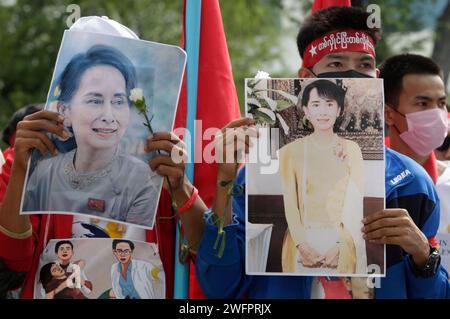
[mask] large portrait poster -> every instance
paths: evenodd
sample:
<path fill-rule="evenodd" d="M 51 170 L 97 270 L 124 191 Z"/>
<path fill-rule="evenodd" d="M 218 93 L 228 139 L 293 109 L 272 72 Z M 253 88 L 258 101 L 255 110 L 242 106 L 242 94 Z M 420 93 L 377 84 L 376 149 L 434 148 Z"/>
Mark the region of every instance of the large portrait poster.
<path fill-rule="evenodd" d="M 153 227 L 163 180 L 149 168 L 148 161 L 154 154 L 145 152 L 146 139 L 152 132 L 172 130 L 186 59 L 186 53 L 178 47 L 145 41 L 86 32 L 66 31 L 62 40 L 45 108 L 50 111 L 59 112 L 64 118 L 65 139 L 51 135 L 51 140 L 57 145 L 58 155 L 41 156 L 36 150 L 31 158 L 24 190 L 21 214 L 51 213 L 62 214 L 75 214 L 134 225 L 149 229 Z"/>
<path fill-rule="evenodd" d="M 248 274 L 352 277 L 385 276 L 385 246 L 368 243 L 362 237 L 362 218 L 385 208 L 383 105 L 383 81 L 375 79 L 246 79 L 246 100 L 247 114 L 255 119 L 260 129 L 258 142 L 251 147 L 247 163 L 246 186 L 246 215 L 247 239 L 246 270 Z"/>
<path fill-rule="evenodd" d="M 89 238 L 87 239 L 54 239 L 49 241 L 41 256 L 35 281 L 35 289 L 34 293 L 35 299 L 165 299 L 165 275 L 158 251 L 157 244 L 121 239 L 111 239 Z"/>

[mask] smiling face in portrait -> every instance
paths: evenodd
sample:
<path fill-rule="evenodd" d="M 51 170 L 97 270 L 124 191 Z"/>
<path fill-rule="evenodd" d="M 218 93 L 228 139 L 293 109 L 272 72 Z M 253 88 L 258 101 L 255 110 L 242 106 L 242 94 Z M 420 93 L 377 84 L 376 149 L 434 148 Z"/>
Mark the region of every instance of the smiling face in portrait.
<path fill-rule="evenodd" d="M 109 149 L 117 146 L 128 125 L 130 116 L 130 108 L 126 92 L 126 83 L 124 77 L 121 72 L 112 66 L 104 65 L 98 65 L 87 69 L 81 77 L 78 89 L 73 96 L 68 107 L 65 108 L 64 115 L 68 123 L 73 129 L 77 144 L 89 146 L 94 149 Z"/>
<path fill-rule="evenodd" d="M 59 246 L 57 253 L 57 255 L 60 261 L 64 263 L 70 261 L 73 255 L 73 250 L 70 244 L 63 244 Z"/>
<path fill-rule="evenodd" d="M 117 259 L 120 263 L 125 264 L 129 262 L 131 260 L 132 256 L 132 252 L 133 252 L 129 244 L 125 242 L 119 242 L 113 252 L 114 254 Z"/>
<path fill-rule="evenodd" d="M 309 99 L 308 104 L 304 109 L 306 117 L 311 123 L 314 128 L 314 131 L 323 131 L 332 130 L 338 116 L 340 112 L 340 108 L 336 100 L 325 97 L 319 96 L 318 92 L 316 88 L 311 90 Z"/>

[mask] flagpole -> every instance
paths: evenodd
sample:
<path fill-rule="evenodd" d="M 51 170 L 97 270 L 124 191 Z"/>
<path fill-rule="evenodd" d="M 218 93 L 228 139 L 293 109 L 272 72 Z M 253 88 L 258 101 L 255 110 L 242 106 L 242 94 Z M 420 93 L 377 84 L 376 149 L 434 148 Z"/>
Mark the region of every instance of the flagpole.
<path fill-rule="evenodd" d="M 197 95 L 198 71 L 200 35 L 201 13 L 201 0 L 186 0 L 185 35 L 185 47 L 187 54 L 187 113 L 186 128 L 190 134 L 185 134 L 185 139 L 190 137 L 190 140 L 185 140 L 189 151 L 189 160 L 186 167 L 186 175 L 191 182 L 194 183 L 194 165 L 195 143 L 195 123 L 197 111 Z M 174 299 L 184 299 L 188 298 L 189 278 L 189 262 L 184 265 L 179 262 L 179 255 L 178 244 L 180 241 L 180 234 L 177 227 L 176 231 L 175 260 L 174 287 Z"/>

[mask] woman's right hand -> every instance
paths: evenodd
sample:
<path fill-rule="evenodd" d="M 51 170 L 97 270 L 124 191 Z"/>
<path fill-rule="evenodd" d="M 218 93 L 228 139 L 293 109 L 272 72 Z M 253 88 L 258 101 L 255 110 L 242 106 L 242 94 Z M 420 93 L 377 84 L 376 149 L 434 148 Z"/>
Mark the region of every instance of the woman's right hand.
<path fill-rule="evenodd" d="M 324 261 L 324 257 L 315 250 L 312 248 L 307 244 L 301 244 L 297 246 L 300 256 L 301 263 L 302 263 L 304 267 L 313 268 L 320 267 Z"/>
<path fill-rule="evenodd" d="M 217 133 L 215 137 L 215 153 L 216 161 L 218 164 L 218 178 L 223 179 L 231 180 L 234 176 L 236 165 L 243 162 L 244 154 L 247 154 L 251 145 L 250 137 L 258 137 L 257 129 L 254 126 L 254 120 L 249 118 L 242 118 L 231 122 Z"/>
<path fill-rule="evenodd" d="M 22 121 L 17 124 L 15 144 L 14 145 L 14 167 L 26 170 L 26 169 L 31 152 L 34 148 L 38 149 L 43 156 L 49 152 L 53 155 L 57 155 L 57 150 L 55 146 L 46 135 L 46 132 L 55 134 L 63 139 L 67 139 L 69 136 L 65 130 L 63 125 L 64 117 L 58 113 L 43 110 L 27 116 Z"/>

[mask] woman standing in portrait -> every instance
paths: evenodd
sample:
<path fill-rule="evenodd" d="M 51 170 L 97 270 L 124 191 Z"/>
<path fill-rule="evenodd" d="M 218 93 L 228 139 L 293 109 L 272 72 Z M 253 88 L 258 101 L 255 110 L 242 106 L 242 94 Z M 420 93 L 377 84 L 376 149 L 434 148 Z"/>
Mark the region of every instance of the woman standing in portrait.
<path fill-rule="evenodd" d="M 73 135 L 76 147 L 67 152 L 40 161 L 29 178 L 24 196 L 24 211 L 47 211 L 81 213 L 151 227 L 159 193 L 154 180 L 155 174 L 145 162 L 120 150 L 120 142 L 129 124 L 132 104 L 130 100 L 130 91 L 136 87 L 136 72 L 130 60 L 118 50 L 104 45 L 95 45 L 86 52 L 75 55 L 67 65 L 61 74 L 56 95 L 58 112 L 63 115 L 67 138 Z"/>
<path fill-rule="evenodd" d="M 337 118 L 343 114 L 346 90 L 329 80 L 317 80 L 306 86 L 302 95 L 301 104 L 305 114 L 305 119 L 314 130 L 310 135 L 291 142 L 280 149 L 280 165 L 284 202 L 285 214 L 288 226 L 283 244 L 282 255 L 283 272 L 313 274 L 367 274 L 366 246 L 361 233 L 363 215 L 364 171 L 362 154 L 359 146 L 354 142 L 340 137 L 335 133 L 334 128 Z"/>

